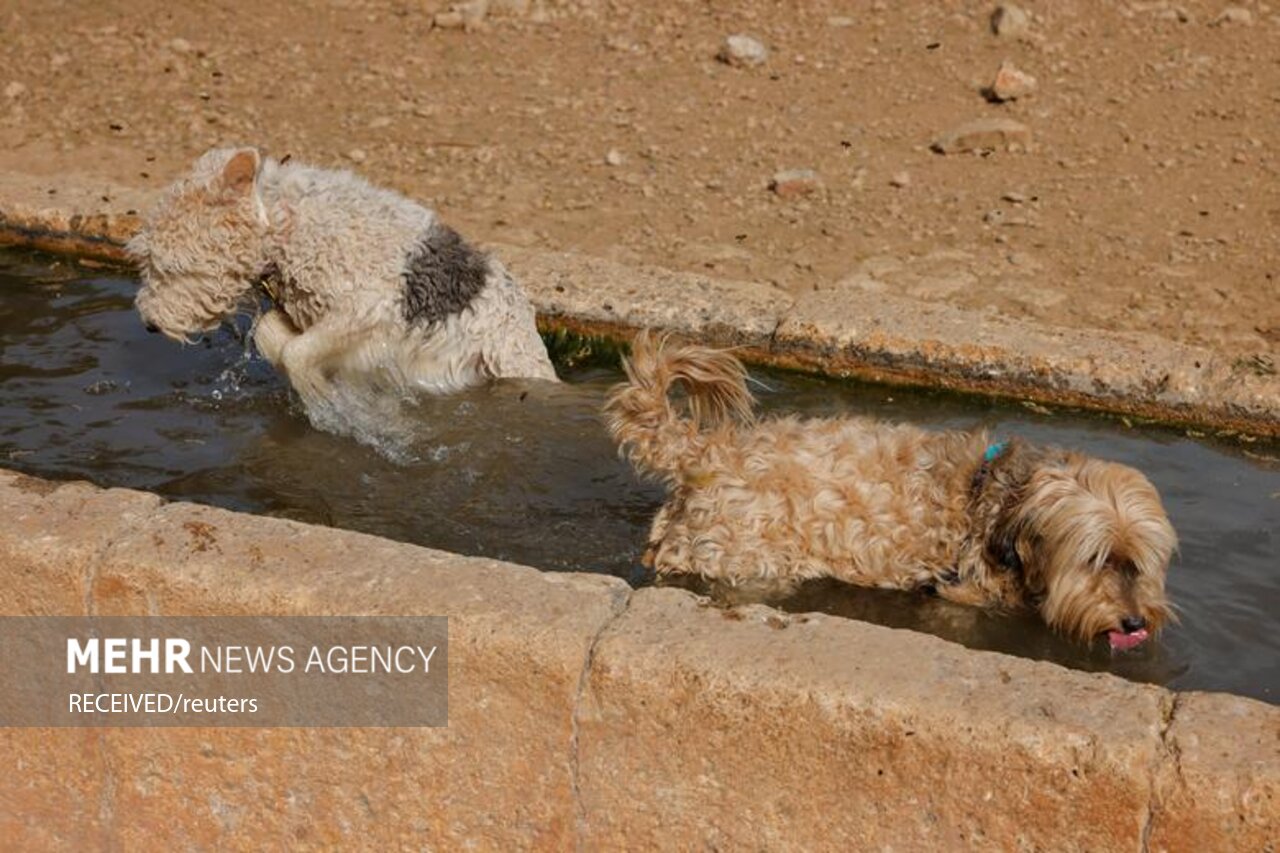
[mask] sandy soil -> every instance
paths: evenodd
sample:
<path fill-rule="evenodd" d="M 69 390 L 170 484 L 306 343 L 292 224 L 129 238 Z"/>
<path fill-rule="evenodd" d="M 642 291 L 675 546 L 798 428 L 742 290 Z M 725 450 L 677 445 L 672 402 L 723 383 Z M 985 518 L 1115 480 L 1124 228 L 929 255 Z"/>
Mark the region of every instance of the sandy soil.
<path fill-rule="evenodd" d="M 135 0 L 11 0 L 0 8 L 0 167 L 44 174 L 74 170 L 141 185 L 163 186 L 209 145 L 246 142 L 322 164 L 349 166 L 433 204 L 476 239 L 561 249 L 772 283 L 781 289 L 856 288 L 893 292 L 1057 324 L 1148 331 L 1218 349 L 1259 373 L 1274 373 L 1280 355 L 1280 7 L 1258 2 L 1027 2 L 1031 25 L 1023 34 L 994 34 L 991 2 L 554 2 L 490 0 L 488 14 L 461 28 L 445 3 L 384 0 L 272 3 Z M 1030 128 L 1031 150 L 938 154 L 929 145 L 948 129 L 983 118 L 1012 118 Z M 1014 101 L 993 104 L 982 95 L 1004 59 L 1037 79 L 1035 91 Z M 768 47 L 769 58 L 757 67 L 734 67 L 715 58 L 727 34 L 748 33 Z M 787 169 L 813 169 L 820 181 L 813 193 L 785 196 L 769 188 L 772 175 Z"/>

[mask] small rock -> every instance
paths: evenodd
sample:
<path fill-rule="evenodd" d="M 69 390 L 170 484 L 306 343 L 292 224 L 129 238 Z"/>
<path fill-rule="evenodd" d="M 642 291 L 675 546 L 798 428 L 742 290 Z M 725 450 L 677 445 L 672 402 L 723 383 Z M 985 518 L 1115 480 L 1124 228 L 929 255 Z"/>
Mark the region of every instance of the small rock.
<path fill-rule="evenodd" d="M 1162 20 L 1176 21 L 1180 23 L 1189 23 L 1191 19 L 1190 13 L 1183 7 L 1174 5 L 1164 0 L 1157 0 L 1157 2 L 1135 4 L 1132 8 L 1135 12 L 1149 14 L 1157 19 Z"/>
<path fill-rule="evenodd" d="M 170 40 L 167 44 L 169 49 L 176 53 L 183 54 L 190 53 L 193 48 L 191 43 L 185 39 L 179 37 Z"/>
<path fill-rule="evenodd" d="M 810 169 L 794 169 L 777 172 L 770 181 L 768 188 L 781 198 L 794 198 L 812 194 L 822 187 L 821 179 L 816 172 Z"/>
<path fill-rule="evenodd" d="M 451 10 L 435 14 L 433 21 L 435 27 L 441 29 L 461 29 L 467 24 L 462 12 Z"/>
<path fill-rule="evenodd" d="M 1015 204 L 1022 204 L 1027 201 L 1027 197 L 1024 193 L 1016 191 L 1010 191 L 1005 193 L 1001 196 L 1002 200 Z"/>
<path fill-rule="evenodd" d="M 372 129 L 381 129 L 389 127 L 392 123 L 392 118 L 385 116 L 377 116 L 369 122 L 369 127 Z"/>
<path fill-rule="evenodd" d="M 434 25 L 442 29 L 458 29 L 463 28 L 469 31 L 483 27 L 485 19 L 489 12 L 490 0 L 467 0 L 467 2 L 456 2 L 451 4 L 447 11 L 437 13 L 433 19 Z"/>
<path fill-rule="evenodd" d="M 896 173 L 891 177 L 889 182 L 892 187 L 904 188 L 910 186 L 911 182 L 911 178 L 909 173 L 905 171 L 901 171 Z"/>
<path fill-rule="evenodd" d="M 831 16 L 827 18 L 827 25 L 833 28 L 846 28 L 854 26 L 855 22 L 853 18 L 845 16 Z"/>
<path fill-rule="evenodd" d="M 993 82 L 984 92 L 988 99 L 995 102 L 1003 102 L 1017 99 L 1033 93 L 1037 86 L 1036 78 L 1016 68 L 1009 60 L 1004 60 L 1000 66 Z"/>
<path fill-rule="evenodd" d="M 354 163 L 363 163 L 367 158 L 367 153 L 362 149 L 356 148 L 346 152 L 345 156 Z"/>
<path fill-rule="evenodd" d="M 747 67 L 758 66 L 764 63 L 768 57 L 768 51 L 762 43 L 752 37 L 740 34 L 728 36 L 717 55 L 718 60 L 732 66 L 739 67 Z"/>
<path fill-rule="evenodd" d="M 65 53 L 54 53 L 50 59 L 50 64 L 52 68 L 57 69 L 67 65 L 70 61 L 70 56 Z"/>
<path fill-rule="evenodd" d="M 936 139 L 930 146 L 933 151 L 943 154 L 949 154 L 973 151 L 1020 150 L 1029 151 L 1032 137 L 1030 129 L 1020 122 L 1005 118 L 993 118 L 972 121 L 951 130 Z"/>
<path fill-rule="evenodd" d="M 9 99 L 16 99 L 24 95 L 27 91 L 27 87 L 18 81 L 14 81 L 7 84 L 3 91 L 4 96 Z"/>
<path fill-rule="evenodd" d="M 612 166 L 619 166 L 623 165 L 625 157 L 616 149 L 610 149 L 605 155 L 604 160 L 607 165 Z"/>
<path fill-rule="evenodd" d="M 1002 4 L 995 9 L 991 17 L 991 31 L 998 36 L 1015 38 L 1026 34 L 1030 27 L 1030 16 L 1026 11 L 1013 4 Z"/>
<path fill-rule="evenodd" d="M 1250 26 L 1253 24 L 1253 16 L 1250 10 L 1240 7 L 1227 7 L 1212 23 L 1213 26 L 1235 25 Z"/>

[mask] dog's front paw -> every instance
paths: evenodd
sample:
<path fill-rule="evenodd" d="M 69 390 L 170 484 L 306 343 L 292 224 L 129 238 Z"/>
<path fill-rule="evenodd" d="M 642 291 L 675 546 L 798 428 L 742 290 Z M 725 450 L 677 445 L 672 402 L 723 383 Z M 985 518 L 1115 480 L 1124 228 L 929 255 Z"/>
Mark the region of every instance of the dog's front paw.
<path fill-rule="evenodd" d="M 254 342 L 259 352 L 268 362 L 277 367 L 281 366 L 285 346 L 301 334 L 285 314 L 278 309 L 272 309 L 260 317 L 255 324 L 253 332 Z"/>

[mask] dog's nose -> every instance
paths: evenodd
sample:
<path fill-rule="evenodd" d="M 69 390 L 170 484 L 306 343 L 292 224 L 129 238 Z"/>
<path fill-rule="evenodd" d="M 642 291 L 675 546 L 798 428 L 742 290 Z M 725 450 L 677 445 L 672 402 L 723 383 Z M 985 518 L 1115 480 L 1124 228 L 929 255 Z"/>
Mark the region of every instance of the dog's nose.
<path fill-rule="evenodd" d="M 159 333 L 160 329 L 156 325 L 148 322 L 145 326 L 147 332 L 152 334 Z"/>
<path fill-rule="evenodd" d="M 1121 627 L 1126 634 L 1130 634 L 1140 630 L 1146 627 L 1146 620 L 1142 616 L 1134 615 L 1124 617 L 1121 621 Z"/>

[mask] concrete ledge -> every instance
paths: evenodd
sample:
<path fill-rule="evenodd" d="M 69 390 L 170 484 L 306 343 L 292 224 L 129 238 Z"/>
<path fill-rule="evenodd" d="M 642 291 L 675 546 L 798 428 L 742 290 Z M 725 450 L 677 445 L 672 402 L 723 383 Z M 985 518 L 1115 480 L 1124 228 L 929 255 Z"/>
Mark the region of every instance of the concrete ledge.
<path fill-rule="evenodd" d="M 638 839 L 641 848 L 666 843 L 685 850 L 706 843 L 725 849 L 959 849 L 977 847 L 1068 850 L 1137 847 L 1145 824 L 1167 693 L 1158 689 L 999 655 L 972 652 L 925 635 L 820 616 L 787 617 L 764 608 L 745 608 L 732 620 L 675 590 L 640 590 L 597 648 L 581 728 L 589 846 L 607 849 Z M 629 802 L 626 792 L 648 792 Z"/>
<path fill-rule="evenodd" d="M 1280 437 L 1280 379 L 1225 362 L 1210 351 L 1139 333 L 1115 334 L 1034 324 L 895 295 L 846 289 L 818 291 L 798 299 L 765 284 L 723 280 L 651 268 L 636 268 L 570 254 L 493 245 L 531 294 L 544 327 L 623 339 L 639 328 L 663 329 L 711 343 L 737 346 L 746 361 L 897 384 L 938 387 L 1091 409 L 1269 437 Z M 0 172 L 0 244 L 25 245 L 124 263 L 123 243 L 139 225 L 137 212 L 149 206 L 149 193 L 80 179 L 50 180 Z"/>
<path fill-rule="evenodd" d="M 78 176 L 74 179 L 36 178 L 18 173 L 0 172 L 0 245 L 16 245 L 124 264 L 129 262 L 123 246 L 141 225 L 141 215 L 154 200 L 154 193 Z"/>
<path fill-rule="evenodd" d="M 7 766 L 21 768 L 0 781 L 0 834 L 19 848 L 250 847 L 272 838 L 290 845 L 399 848 L 477 840 L 505 849 L 555 847 L 575 832 L 574 707 L 593 639 L 622 610 L 630 589 L 606 576 L 544 574 L 534 569 L 430 551 L 367 536 L 185 504 L 166 504 L 149 495 L 53 484 L 6 472 L 0 475 L 0 516 L 17 521 L 0 529 L 0 586 L 5 614 L 56 613 L 207 615 L 260 614 L 440 614 L 450 616 L 450 727 L 446 729 L 116 729 L 55 731 L 35 750 L 28 730 L 0 730 L 0 750 Z"/>
<path fill-rule="evenodd" d="M 612 577 L 539 571 L 400 544 L 360 534 L 182 504 L 135 492 L 53 483 L 0 470 L 0 612 L 131 614 L 437 614 L 450 616 L 450 726 L 446 729 L 132 729 L 1 731 L 0 832 L 16 848 L 249 847 L 270 839 L 282 846 L 474 846 L 503 849 L 753 847 L 1108 849 L 1154 845 L 1174 850 L 1264 849 L 1280 819 L 1280 709 L 1226 695 L 1182 694 L 991 653 L 976 653 L 932 637 L 822 616 L 787 616 L 758 606 L 724 613 L 677 589 L 631 591 Z"/>

